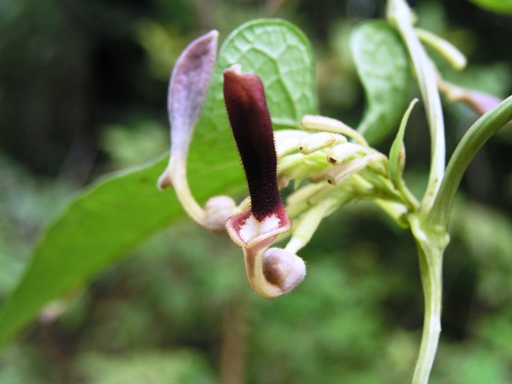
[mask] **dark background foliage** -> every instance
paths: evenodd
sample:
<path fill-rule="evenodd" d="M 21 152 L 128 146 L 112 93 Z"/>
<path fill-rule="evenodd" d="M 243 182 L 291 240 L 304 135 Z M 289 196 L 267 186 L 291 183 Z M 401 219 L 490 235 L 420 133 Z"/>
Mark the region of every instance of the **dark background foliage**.
<path fill-rule="evenodd" d="M 254 295 L 245 283 L 239 250 L 185 222 L 156 237 L 90 284 L 46 308 L 38 321 L 0 355 L 0 383 L 30 383 L 274 383 L 394 383 L 408 380 L 418 345 L 422 319 L 422 299 L 413 241 L 406 231 L 396 228 L 370 204 L 361 203 L 327 219 L 303 255 L 308 262 L 308 277 L 297 291 L 274 302 L 265 302 Z M 224 36 L 243 22 L 257 17 L 281 17 L 296 23 L 310 37 L 317 59 L 317 82 L 322 113 L 356 125 L 364 108 L 364 96 L 347 50 L 348 33 L 358 21 L 384 15 L 384 1 L 162 0 L 142 1 L 70 0 L 6 0 L 0 2 L 0 282 L 0 301 L 6 298 L 28 260 L 29 248 L 37 239 L 42 229 L 74 191 L 107 172 L 143 162 L 164 152 L 168 146 L 165 103 L 168 75 L 178 54 L 191 39 L 214 27 Z M 511 382 L 512 344 L 512 194 L 511 129 L 505 129 L 484 148 L 467 172 L 452 222 L 452 241 L 446 253 L 442 342 L 432 382 L 504 383 Z M 446 1 L 412 1 L 421 25 L 453 42 L 467 55 L 470 66 L 463 74 L 441 67 L 447 79 L 503 97 L 512 94 L 512 18 L 480 9 L 466 0 Z M 421 111 L 415 111 L 407 139 L 409 183 L 421 192 L 428 161 L 427 132 Z M 446 104 L 448 146 L 450 151 L 477 116 L 460 105 Z"/>

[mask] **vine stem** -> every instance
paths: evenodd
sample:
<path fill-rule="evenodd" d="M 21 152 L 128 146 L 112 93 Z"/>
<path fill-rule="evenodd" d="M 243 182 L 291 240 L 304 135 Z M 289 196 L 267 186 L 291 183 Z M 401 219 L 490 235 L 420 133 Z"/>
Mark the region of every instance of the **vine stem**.
<path fill-rule="evenodd" d="M 512 96 L 505 100 L 497 107 L 483 116 L 473 124 L 460 142 L 450 160 L 442 183 L 431 210 L 425 216 L 421 211 L 408 216 L 412 231 L 417 243 L 421 277 L 425 303 L 424 318 L 424 324 L 420 349 L 411 384 L 427 384 L 436 354 L 441 328 L 440 322 L 442 301 L 442 265 L 444 251 L 449 241 L 447 230 L 450 214 L 457 188 L 464 173 L 471 160 L 486 141 L 503 126 L 512 119 Z"/>
<path fill-rule="evenodd" d="M 417 244 L 421 278 L 424 297 L 424 323 L 420 348 L 411 383 L 416 384 L 427 384 L 437 351 L 441 329 L 442 285 L 442 269 L 443 255 L 449 240 L 447 229 L 454 198 L 463 174 L 478 150 L 495 132 L 512 119 L 512 97 L 508 98 L 497 107 L 480 118 L 467 132 L 455 150 L 445 171 L 445 149 L 444 124 L 435 70 L 427 54 L 419 41 L 413 28 L 413 16 L 405 0 L 389 0 L 387 14 L 389 23 L 394 24 L 404 41 L 414 66 L 425 107 L 430 130 L 431 146 L 431 164 L 428 185 L 419 208 L 407 216 L 410 226 Z"/>
<path fill-rule="evenodd" d="M 428 184 L 419 208 L 408 216 L 412 233 L 416 241 L 417 245 L 424 300 L 424 320 L 420 350 L 411 381 L 412 384 L 427 384 L 437 351 L 441 329 L 442 291 L 442 271 L 443 253 L 449 241 L 446 227 L 441 227 L 434 225 L 425 225 L 443 180 L 445 168 L 445 148 L 444 123 L 439 92 L 437 88 L 437 76 L 433 65 L 419 40 L 413 27 L 413 15 L 405 0 L 388 0 L 387 20 L 396 27 L 407 48 L 415 70 L 426 113 L 430 131 L 431 147 L 431 160 Z"/>
<path fill-rule="evenodd" d="M 420 269 L 420 273 L 424 295 L 424 321 L 420 349 L 411 382 L 413 384 L 427 384 L 437 351 L 441 329 L 442 293 L 442 267 L 444 251 L 449 241 L 449 237 L 445 231 L 434 232 L 429 227 L 427 231 L 423 229 L 424 217 L 415 214 L 411 214 L 409 220 L 417 245 Z"/>
<path fill-rule="evenodd" d="M 449 218 L 455 195 L 462 177 L 471 160 L 486 141 L 504 125 L 512 119 L 512 95 L 494 109 L 483 116 L 472 125 L 459 144 L 451 158 L 437 196 L 431 209 L 426 216 L 418 214 L 411 214 L 409 220 L 413 234 L 417 243 L 421 277 L 425 303 L 424 316 L 424 322 L 420 350 L 411 382 L 413 384 L 427 384 L 436 354 L 441 328 L 440 322 L 442 301 L 442 265 L 444 252 L 449 240 L 447 230 Z"/>

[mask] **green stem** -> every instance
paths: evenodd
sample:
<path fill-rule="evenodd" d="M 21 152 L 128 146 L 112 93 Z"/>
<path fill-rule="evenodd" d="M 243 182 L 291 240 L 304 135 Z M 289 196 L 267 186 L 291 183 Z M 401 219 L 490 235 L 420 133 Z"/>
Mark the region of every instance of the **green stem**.
<path fill-rule="evenodd" d="M 427 254 L 418 245 L 418 251 L 420 263 L 420 270 L 422 283 L 424 294 L 424 320 L 420 350 L 411 382 L 413 384 L 424 384 L 428 383 L 429 378 L 437 350 L 441 329 L 441 325 L 440 321 L 441 317 L 442 285 L 441 273 L 442 269 L 442 257 L 433 257 Z"/>
<path fill-rule="evenodd" d="M 438 228 L 447 228 L 452 207 L 455 195 L 463 175 L 466 169 L 478 151 L 489 138 L 512 119 L 512 96 L 510 96 L 495 108 L 482 116 L 471 126 L 457 146 L 447 166 L 445 175 L 427 220 L 430 226 L 435 226 Z"/>
<path fill-rule="evenodd" d="M 441 328 L 442 286 L 442 268 L 443 254 L 448 242 L 448 235 L 444 232 L 425 231 L 422 227 L 422 220 L 415 214 L 409 217 L 412 231 L 416 240 L 418 252 L 421 278 L 424 297 L 424 322 L 420 350 L 411 382 L 413 384 L 427 384 L 434 361 L 438 345 Z"/>

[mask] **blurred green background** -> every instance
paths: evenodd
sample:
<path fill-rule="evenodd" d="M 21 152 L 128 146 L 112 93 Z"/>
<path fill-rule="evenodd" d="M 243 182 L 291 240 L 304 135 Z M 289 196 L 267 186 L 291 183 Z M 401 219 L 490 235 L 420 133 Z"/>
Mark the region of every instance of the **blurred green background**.
<path fill-rule="evenodd" d="M 136 250 L 85 287 L 46 307 L 37 321 L 0 354 L 0 384 L 72 383 L 76 384 L 259 383 L 407 383 L 416 356 L 421 332 L 423 305 L 414 243 L 408 232 L 398 228 L 371 204 L 362 202 L 346 208 L 326 220 L 301 256 L 307 261 L 308 277 L 294 292 L 270 303 L 254 295 L 246 282 L 241 251 L 223 237 L 212 235 L 186 221 L 163 232 Z M 364 95 L 350 57 L 347 41 L 352 27 L 362 20 L 384 15 L 383 0 L 146 0 L 0 0 L 0 305 L 5 301 L 28 261 L 31 248 L 47 224 L 76 191 L 103 174 L 147 161 L 168 150 L 168 131 L 165 101 L 169 74 L 179 53 L 193 38 L 215 27 L 222 38 L 243 22 L 259 17 L 281 17 L 297 24 L 311 40 L 317 60 L 317 84 L 322 114 L 356 125 L 364 110 Z M 451 223 L 452 238 L 445 257 L 443 333 L 431 383 L 512 383 L 512 130 L 509 126 L 492 139 L 475 159 L 465 177 Z M 468 56 L 470 67 L 459 74 L 441 65 L 443 75 L 456 83 L 504 97 L 512 94 L 512 17 L 485 11 L 464 0 L 411 2 L 422 26 L 448 39 Z M 430 153 L 423 113 L 417 107 L 406 135 L 408 183 L 419 193 L 423 189 Z M 449 153 L 477 116 L 461 105 L 445 104 Z M 379 147 L 387 152 L 389 141 Z"/>

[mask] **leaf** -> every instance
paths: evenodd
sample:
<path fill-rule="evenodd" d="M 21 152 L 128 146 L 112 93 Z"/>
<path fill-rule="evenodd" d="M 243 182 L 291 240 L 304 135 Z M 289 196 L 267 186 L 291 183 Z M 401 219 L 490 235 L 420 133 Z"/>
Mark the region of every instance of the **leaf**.
<path fill-rule="evenodd" d="M 75 197 L 68 207 L 49 227 L 34 251 L 31 263 L 3 310 L 0 320 L 0 346 L 4 345 L 22 327 L 28 323 L 45 304 L 67 291 L 82 284 L 125 255 L 129 251 L 153 234 L 185 215 L 172 191 L 160 193 L 156 187 L 157 178 L 167 165 L 167 158 L 145 166 L 105 177 Z M 265 85 L 270 111 L 277 128 L 298 127 L 303 114 L 316 114 L 316 96 L 313 81 L 313 61 L 310 46 L 303 34 L 291 24 L 278 20 L 257 20 L 241 26 L 228 37 L 222 46 L 203 112 L 196 128 L 196 134 L 192 141 L 188 170 L 190 186 L 200 204 L 215 194 L 239 191 L 243 183 L 243 175 L 229 127 L 222 96 L 222 70 L 236 63 L 242 64 L 244 71 L 258 73 Z M 162 106 L 166 102 L 162 94 Z"/>
<path fill-rule="evenodd" d="M 473 3 L 477 5 L 482 8 L 495 12 L 500 13 L 505 13 L 512 14 L 512 0 L 469 0 Z"/>
<path fill-rule="evenodd" d="M 405 108 L 409 92 L 410 78 L 409 60 L 404 45 L 395 30 L 386 23 L 381 21 L 371 21 L 360 24 L 351 35 L 351 48 L 357 70 L 366 91 L 367 105 L 363 119 L 358 128 L 370 144 L 375 144 L 388 136 L 396 127 L 400 120 L 402 112 Z"/>

